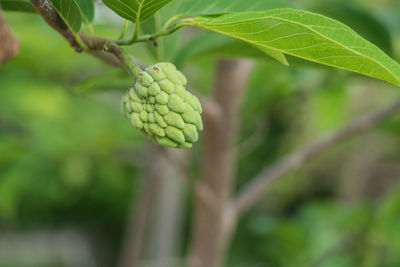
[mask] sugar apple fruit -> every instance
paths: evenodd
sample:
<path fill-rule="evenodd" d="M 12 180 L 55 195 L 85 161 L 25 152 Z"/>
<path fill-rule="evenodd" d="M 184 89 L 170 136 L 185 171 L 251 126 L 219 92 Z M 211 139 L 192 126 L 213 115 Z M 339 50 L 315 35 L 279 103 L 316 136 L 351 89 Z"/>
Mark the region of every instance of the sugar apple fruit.
<path fill-rule="evenodd" d="M 171 63 L 158 63 L 143 70 L 137 75 L 135 85 L 126 92 L 123 97 L 121 103 L 121 108 L 122 112 L 136 128 L 140 130 L 152 139 L 156 143 L 164 146 L 182 148 L 190 148 L 194 142 L 198 141 L 198 132 L 203 129 L 201 117 L 202 109 L 199 100 L 193 95 L 185 89 L 186 79 L 184 75 Z"/>

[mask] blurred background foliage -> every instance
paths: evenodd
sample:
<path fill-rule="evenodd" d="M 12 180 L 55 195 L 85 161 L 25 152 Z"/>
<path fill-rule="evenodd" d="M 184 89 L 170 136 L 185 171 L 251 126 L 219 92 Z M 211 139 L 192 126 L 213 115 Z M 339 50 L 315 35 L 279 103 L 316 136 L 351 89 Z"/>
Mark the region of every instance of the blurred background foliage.
<path fill-rule="evenodd" d="M 119 101 L 123 91 L 132 84 L 123 72 L 101 63 L 91 56 L 74 52 L 65 41 L 36 15 L 9 12 L 5 15 L 20 43 L 20 55 L 0 68 L 0 266 L 114 266 L 124 237 L 124 229 L 132 199 L 137 195 L 148 149 L 148 141 L 119 114 Z M 229 253 L 227 266 L 322 266 L 326 267 L 375 266 L 400 267 L 400 145 L 400 116 L 386 121 L 370 133 L 338 146 L 274 184 L 265 197 L 240 223 Z M 290 67 L 283 66 L 244 44 L 197 30 L 186 29 L 160 41 L 158 51 L 150 44 L 138 45 L 129 50 L 145 66 L 160 60 L 173 60 L 188 77 L 190 89 L 206 95 L 213 85 L 215 57 L 251 57 L 256 61 L 243 102 L 241 117 L 242 125 L 237 146 L 239 151 L 237 187 L 242 186 L 263 168 L 297 147 L 339 126 L 357 116 L 384 105 L 400 95 L 397 89 L 384 83 L 354 74 L 313 65 L 289 57 Z M 316 11 L 344 22 L 396 59 L 400 60 L 400 2 L 396 0 L 328 0 L 300 0 L 291 2 L 301 8 Z M 94 28 L 97 35 L 116 38 L 123 23 L 98 3 Z M 182 235 L 186 236 L 189 228 L 191 206 L 187 204 Z M 173 2 L 157 15 L 161 18 L 176 8 Z M 191 165 L 196 172 L 199 148 L 197 144 Z M 153 30 L 157 24 L 150 21 L 143 26 Z M 185 246 L 181 246 L 179 258 L 185 254 Z"/>

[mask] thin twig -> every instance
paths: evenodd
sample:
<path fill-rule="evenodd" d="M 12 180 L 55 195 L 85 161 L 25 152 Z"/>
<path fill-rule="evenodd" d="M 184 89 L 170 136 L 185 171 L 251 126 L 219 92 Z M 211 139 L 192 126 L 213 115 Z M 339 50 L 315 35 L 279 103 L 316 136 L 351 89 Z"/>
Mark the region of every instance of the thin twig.
<path fill-rule="evenodd" d="M 267 167 L 254 177 L 250 182 L 238 195 L 235 200 L 237 213 L 240 214 L 246 211 L 259 199 L 260 199 L 271 182 L 293 170 L 318 155 L 323 151 L 338 144 L 339 143 L 364 132 L 372 128 L 384 119 L 396 111 L 400 110 L 400 102 L 398 99 L 397 101 L 385 108 L 376 111 L 362 117 L 354 120 L 337 131 L 330 134 L 310 144 L 291 153 L 274 164 Z"/>

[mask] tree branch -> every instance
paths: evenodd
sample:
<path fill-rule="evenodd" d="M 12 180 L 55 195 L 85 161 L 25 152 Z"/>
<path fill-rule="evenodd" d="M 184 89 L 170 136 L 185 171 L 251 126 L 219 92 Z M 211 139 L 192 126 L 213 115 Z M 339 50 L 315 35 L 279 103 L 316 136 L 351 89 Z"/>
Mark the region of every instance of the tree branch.
<path fill-rule="evenodd" d="M 238 114 L 240 110 L 242 97 L 253 64 L 249 61 L 218 60 L 216 66 L 216 78 L 212 99 L 203 102 L 204 112 L 202 116 L 204 124 L 201 167 L 201 180 L 212 192 L 215 197 L 211 208 L 196 198 L 194 203 L 195 207 L 189 252 L 188 262 L 187 266 L 194 267 L 214 267 L 222 265 L 223 259 L 236 224 L 235 216 L 232 212 L 230 199 L 234 185 L 236 154 L 233 146 L 235 142 L 238 128 Z"/>
<path fill-rule="evenodd" d="M 360 134 L 372 128 L 384 119 L 396 111 L 400 110 L 400 100 L 399 100 L 387 107 L 376 111 L 362 117 L 354 120 L 342 128 L 308 145 L 293 152 L 272 165 L 267 167 L 254 177 L 250 182 L 238 195 L 234 201 L 237 214 L 239 215 L 246 211 L 259 199 L 260 199 L 271 182 L 279 178 L 317 156 L 322 152 L 335 145 L 352 137 Z"/>
<path fill-rule="evenodd" d="M 63 20 L 58 14 L 51 4 L 48 0 L 29 0 L 35 9 L 48 25 L 61 34 L 69 43 L 73 47 L 77 50 L 82 51 L 75 39 L 74 35 Z"/>
<path fill-rule="evenodd" d="M 140 70 L 129 55 L 121 48 L 110 39 L 94 36 L 89 36 L 82 32 L 79 32 L 79 37 L 87 47 L 87 51 L 88 53 L 113 66 L 119 67 L 124 66 L 130 75 L 134 77 Z M 30 0 L 31 3 L 36 10 L 46 23 L 62 35 L 77 52 L 82 52 L 82 48 L 76 40 L 74 35 L 63 20 L 56 11 L 48 0 Z"/>
<path fill-rule="evenodd" d="M 1 5 L 0 7 L 0 66 L 6 61 L 14 57 L 18 52 L 19 47 L 19 43 L 17 39 L 12 35 L 10 28 L 8 24 L 3 16 L 1 9 Z"/>

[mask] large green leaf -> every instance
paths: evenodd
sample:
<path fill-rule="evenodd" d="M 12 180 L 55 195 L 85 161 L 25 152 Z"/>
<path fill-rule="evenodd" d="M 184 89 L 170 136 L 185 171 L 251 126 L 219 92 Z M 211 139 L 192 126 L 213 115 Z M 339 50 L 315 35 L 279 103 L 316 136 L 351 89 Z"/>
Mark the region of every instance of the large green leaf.
<path fill-rule="evenodd" d="M 173 0 L 103 0 L 104 4 L 115 12 L 122 17 L 131 21 L 135 23 L 140 23 L 144 21 L 150 17 L 158 10 Z"/>
<path fill-rule="evenodd" d="M 179 10 L 178 9 L 178 14 L 189 15 L 202 15 L 217 14 L 230 12 L 255 11 L 273 9 L 273 8 L 294 7 L 293 5 L 283 0 L 184 0 Z"/>
<path fill-rule="evenodd" d="M 181 21 L 183 25 L 200 27 L 236 38 L 249 43 L 318 63 L 363 74 L 369 76 L 386 81 L 400 87 L 400 65 L 371 43 L 364 39 L 351 29 L 342 23 L 318 14 L 294 9 L 283 8 L 259 12 L 242 12 L 227 14 L 216 17 L 199 16 Z"/>
<path fill-rule="evenodd" d="M 9 11 L 17 11 L 24 12 L 35 13 L 36 11 L 30 3 L 29 1 L 25 0 L 0 0 L 0 5 L 2 10 Z"/>
<path fill-rule="evenodd" d="M 239 57 L 254 57 L 265 58 L 263 54 L 268 52 L 263 47 L 264 52 L 262 53 L 250 45 L 228 37 L 215 34 L 211 36 L 204 36 L 205 40 L 195 37 L 196 41 L 192 41 L 181 48 L 180 36 L 178 31 L 172 35 L 166 36 L 157 40 L 158 45 L 156 48 L 152 43 L 148 43 L 149 49 L 154 56 L 160 60 L 160 54 L 162 60 L 176 60 L 177 65 L 183 64 L 192 57 L 196 58 L 203 55 L 210 56 Z M 197 14 L 204 14 L 206 9 L 210 12 L 215 13 L 219 13 L 228 12 L 230 7 L 234 10 L 247 11 L 260 9 L 264 10 L 272 8 L 287 7 L 292 5 L 281 0 L 255 0 L 249 1 L 227 0 L 203 0 L 199 1 L 189 0 L 175 0 L 159 11 L 156 15 L 152 17 L 154 21 L 148 20 L 143 24 L 141 29 L 144 33 L 151 34 L 160 30 L 163 24 L 172 17 L 176 15 L 180 16 L 184 15 L 188 15 L 187 11 L 190 9 Z M 284 55 L 276 51 L 269 51 L 269 55 L 274 57 L 279 61 L 286 64 L 286 59 Z M 158 24 L 158 29 L 154 28 L 154 24 Z"/>
<path fill-rule="evenodd" d="M 204 0 L 200 1 L 194 0 L 180 0 L 181 4 L 176 13 L 180 15 L 199 15 L 197 14 L 209 15 L 233 12 L 238 11 L 249 11 L 266 10 L 275 8 L 294 7 L 294 5 L 282 0 L 253 0 L 249 1 L 237 0 Z M 219 38 L 214 38 L 202 43 L 201 47 L 198 46 L 202 52 L 208 51 L 205 54 L 214 54 L 217 56 L 216 52 L 219 52 L 221 56 L 236 57 L 241 57 L 247 55 L 252 57 L 257 55 L 263 57 L 256 49 L 260 50 L 265 54 L 274 58 L 283 64 L 288 65 L 287 61 L 284 55 L 278 51 L 269 49 L 265 47 L 260 47 L 254 44 L 252 45 L 247 45 L 237 41 L 225 37 Z M 190 51 L 187 55 L 198 56 L 191 52 Z M 184 59 L 179 54 L 179 60 Z M 222 46 L 225 42 L 225 47 Z"/>
<path fill-rule="evenodd" d="M 241 58 L 267 59 L 267 55 L 262 50 L 263 48 L 259 49 L 248 43 L 232 38 L 212 32 L 204 32 L 191 40 L 185 44 L 176 56 L 173 63 L 179 68 L 181 68 L 189 61 L 207 57 Z M 276 58 L 282 62 L 287 64 L 284 54 L 278 53 L 284 57 L 282 58 Z"/>
<path fill-rule="evenodd" d="M 94 0 L 76 0 L 76 2 L 79 7 L 81 11 L 82 18 L 85 23 L 89 24 L 93 22 L 95 10 L 94 4 Z"/>
<path fill-rule="evenodd" d="M 78 6 L 74 0 L 50 0 L 50 1 L 57 12 L 63 19 L 73 32 L 76 33 L 80 30 L 81 24 L 81 12 Z"/>
<path fill-rule="evenodd" d="M 376 45 L 389 55 L 393 54 L 391 34 L 386 25 L 376 17 L 374 13 L 371 13 L 352 2 L 338 2 L 335 0 L 327 0 L 322 2 L 314 3 L 308 7 L 306 9 L 329 17 L 340 21 L 353 29 L 364 38 Z"/>

